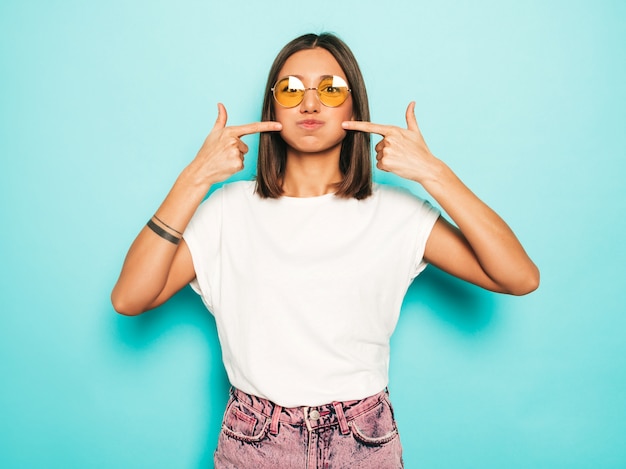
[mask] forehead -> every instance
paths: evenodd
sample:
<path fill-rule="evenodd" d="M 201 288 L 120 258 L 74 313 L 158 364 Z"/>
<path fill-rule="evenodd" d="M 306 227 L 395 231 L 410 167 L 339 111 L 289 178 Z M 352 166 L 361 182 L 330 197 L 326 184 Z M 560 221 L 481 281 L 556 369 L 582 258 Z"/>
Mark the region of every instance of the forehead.
<path fill-rule="evenodd" d="M 305 78 L 317 78 L 327 75 L 337 75 L 345 78 L 345 75 L 340 65 L 330 52 L 322 48 L 317 48 L 298 51 L 288 58 L 279 72 L 279 76 L 291 75 L 298 76 Z"/>

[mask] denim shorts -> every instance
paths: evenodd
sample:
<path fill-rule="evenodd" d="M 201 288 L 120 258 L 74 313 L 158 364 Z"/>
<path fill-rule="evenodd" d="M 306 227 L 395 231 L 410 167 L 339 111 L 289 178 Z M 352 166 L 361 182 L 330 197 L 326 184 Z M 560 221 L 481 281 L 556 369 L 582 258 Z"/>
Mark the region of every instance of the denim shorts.
<path fill-rule="evenodd" d="M 362 400 L 332 403 L 315 407 L 284 408 L 269 401 L 243 392 L 233 387 L 226 409 L 214 459 L 216 469 L 393 469 L 403 468 L 402 449 L 392 407 L 386 390 Z"/>

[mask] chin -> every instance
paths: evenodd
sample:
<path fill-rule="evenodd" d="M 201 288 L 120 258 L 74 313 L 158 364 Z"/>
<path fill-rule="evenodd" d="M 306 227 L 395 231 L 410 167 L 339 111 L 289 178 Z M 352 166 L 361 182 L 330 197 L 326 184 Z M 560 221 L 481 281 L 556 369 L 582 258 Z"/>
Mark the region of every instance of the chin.
<path fill-rule="evenodd" d="M 300 153 L 306 153 L 317 154 L 325 152 L 332 151 L 336 149 L 340 150 L 340 148 L 344 139 L 345 135 L 338 139 L 330 142 L 317 140 L 311 137 L 306 137 L 296 140 L 289 140 L 285 139 L 288 148 Z"/>

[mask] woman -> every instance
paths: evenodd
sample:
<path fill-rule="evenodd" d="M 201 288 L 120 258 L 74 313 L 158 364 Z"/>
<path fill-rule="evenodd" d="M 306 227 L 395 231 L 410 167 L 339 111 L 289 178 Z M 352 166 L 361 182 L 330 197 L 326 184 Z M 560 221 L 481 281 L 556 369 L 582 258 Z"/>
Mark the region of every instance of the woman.
<path fill-rule="evenodd" d="M 412 279 L 430 263 L 455 276 L 492 291 L 520 295 L 533 291 L 539 284 L 539 272 L 505 222 L 469 190 L 442 161 L 432 155 L 421 136 L 411 102 L 406 111 L 407 129 L 370 123 L 365 86 L 357 63 L 347 46 L 334 35 L 305 35 L 290 42 L 278 55 L 269 73 L 261 122 L 228 127 L 226 109 L 219 103 L 217 122 L 193 161 L 183 170 L 161 206 L 131 246 L 111 299 L 117 312 L 136 315 L 160 305 L 189 282 L 215 317 L 226 371 L 233 386 L 215 456 L 217 468 L 298 468 L 307 467 L 402 468 L 401 447 L 386 389 L 390 338 L 397 321 L 402 300 Z M 376 146 L 376 167 L 421 184 L 455 222 L 449 224 L 430 204 L 403 190 L 371 184 L 369 133 L 384 137 Z M 241 170 L 247 148 L 240 137 L 261 132 L 256 182 L 244 181 L 225 185 L 200 204 L 210 187 Z"/>

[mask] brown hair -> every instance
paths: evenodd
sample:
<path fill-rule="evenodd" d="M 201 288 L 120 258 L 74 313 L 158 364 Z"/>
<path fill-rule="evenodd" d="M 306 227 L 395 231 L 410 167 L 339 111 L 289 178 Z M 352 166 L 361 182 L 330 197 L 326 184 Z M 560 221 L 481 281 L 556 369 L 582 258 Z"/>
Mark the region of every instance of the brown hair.
<path fill-rule="evenodd" d="M 329 33 L 317 34 L 306 34 L 291 41 L 279 52 L 269 72 L 262 110 L 262 121 L 275 121 L 274 105 L 271 88 L 278 78 L 278 74 L 289 57 L 298 51 L 317 48 L 322 48 L 330 52 L 343 69 L 351 89 L 354 119 L 360 121 L 370 121 L 369 106 L 364 81 L 356 59 L 346 44 L 335 35 Z M 348 131 L 342 143 L 340 155 L 339 168 L 344 177 L 337 189 L 336 195 L 345 198 L 363 199 L 372 194 L 372 177 L 370 139 L 369 133 Z M 278 132 L 261 133 L 257 166 L 256 191 L 262 198 L 279 198 L 283 192 L 281 184 L 286 164 L 286 144 Z"/>

